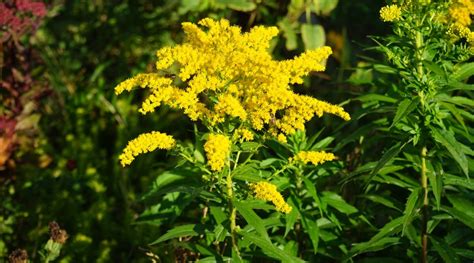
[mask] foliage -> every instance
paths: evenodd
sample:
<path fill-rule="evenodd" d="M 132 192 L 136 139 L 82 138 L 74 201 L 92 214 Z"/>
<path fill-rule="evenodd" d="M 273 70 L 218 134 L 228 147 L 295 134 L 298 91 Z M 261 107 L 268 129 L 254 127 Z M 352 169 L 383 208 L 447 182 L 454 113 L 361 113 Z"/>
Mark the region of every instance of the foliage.
<path fill-rule="evenodd" d="M 357 135 L 348 140 L 357 144 L 360 152 L 358 158 L 365 163 L 351 171 L 346 179 L 346 183 L 356 180 L 363 182 L 365 189 L 362 201 L 372 216 L 368 219 L 375 220 L 382 226 L 370 240 L 355 245 L 348 255 L 352 257 L 368 252 L 392 250 L 392 255 L 404 255 L 415 260 L 419 256 L 423 262 L 438 260 L 459 262 L 463 258 L 472 259 L 472 255 L 464 252 L 473 249 L 468 236 L 472 235 L 472 223 L 474 219 L 468 211 L 473 202 L 470 174 L 473 168 L 472 151 L 470 146 L 473 142 L 472 131 L 472 85 L 466 82 L 473 74 L 473 64 L 469 60 L 474 50 L 457 36 L 453 36 L 451 26 L 447 22 L 450 10 L 461 2 L 472 5 L 468 9 L 473 10 L 472 3 L 468 1 L 436 2 L 417 2 L 407 1 L 381 9 L 381 18 L 386 21 L 393 21 L 393 34 L 383 38 L 373 37 L 377 45 L 373 50 L 385 55 L 385 61 L 374 60 L 357 70 L 349 80 L 358 84 L 364 83 L 371 90 L 353 99 L 360 102 L 361 109 L 353 114 L 358 123 L 366 123 L 352 132 Z M 391 209 L 385 214 L 376 214 L 382 205 Z M 384 155 L 371 155 L 382 150 Z"/>
<path fill-rule="evenodd" d="M 393 0 L 381 11 L 382 0 L 345 1 L 323 0 L 253 0 L 73 1 L 5 0 L 0 5 L 1 65 L 0 114 L 0 260 L 41 262 L 48 258 L 63 262 L 150 262 L 231 261 L 238 249 L 243 260 L 331 262 L 413 261 L 422 258 L 431 262 L 461 262 L 473 260 L 472 169 L 472 105 L 472 0 Z M 277 110 L 260 131 L 252 123 L 254 117 L 245 110 L 244 95 L 206 91 L 196 97 L 210 112 L 195 123 L 175 108 L 186 109 L 170 100 L 161 101 L 168 106 L 152 107 L 155 113 L 141 116 L 136 105 L 153 95 L 150 89 L 139 89 L 127 96 L 115 96 L 113 86 L 132 75 L 154 71 L 154 52 L 163 47 L 174 47 L 189 40 L 182 32 L 181 22 L 196 23 L 206 16 L 218 22 L 223 17 L 247 32 L 259 26 L 273 27 L 280 32 L 269 41 L 268 52 L 275 61 L 290 60 L 314 48 L 330 45 L 333 53 L 327 60 L 325 71 L 313 72 L 302 78 L 301 84 L 291 85 L 294 94 L 340 103 L 353 119 L 346 122 L 332 116 L 315 118 L 291 129 L 281 124 L 285 111 Z M 56 220 L 67 230 L 69 239 L 61 246 L 47 238 L 48 222 Z M 176 64 L 158 76 L 172 79 L 172 84 L 185 91 L 179 69 Z M 171 135 L 173 141 L 151 141 L 138 135 L 156 130 Z M 228 199 L 227 176 L 230 170 L 233 198 Z M 127 147 L 127 141 L 135 137 L 143 139 Z M 281 71 L 269 66 L 271 77 Z M 210 135 L 226 133 L 228 140 Z M 235 70 L 248 70 L 250 65 L 245 64 Z M 127 168 L 120 167 L 121 161 L 130 162 Z M 232 249 L 232 232 L 234 236 L 237 249 Z M 120 155 L 124 147 L 129 149 L 128 155 Z M 171 150 L 151 151 L 156 147 L 167 148 Z M 151 152 L 139 156 L 140 149 Z"/>

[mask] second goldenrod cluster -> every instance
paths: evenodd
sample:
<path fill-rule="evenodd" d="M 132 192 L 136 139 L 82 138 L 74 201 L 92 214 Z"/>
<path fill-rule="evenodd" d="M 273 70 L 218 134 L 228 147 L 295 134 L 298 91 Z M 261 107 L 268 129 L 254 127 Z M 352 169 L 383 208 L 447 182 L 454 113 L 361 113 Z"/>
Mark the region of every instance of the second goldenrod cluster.
<path fill-rule="evenodd" d="M 208 164 L 213 171 L 220 171 L 225 165 L 228 158 L 230 152 L 231 144 L 230 140 L 225 135 L 219 134 L 210 134 L 208 139 L 204 145 L 204 149 L 208 160 Z"/>
<path fill-rule="evenodd" d="M 327 161 L 331 161 L 335 159 L 336 158 L 334 154 L 323 151 L 301 151 L 292 158 L 290 158 L 290 162 L 293 161 L 297 161 L 302 162 L 305 164 L 311 163 L 314 165 L 318 165 L 323 163 Z"/>
<path fill-rule="evenodd" d="M 460 38 L 466 39 L 468 43 L 472 46 L 474 46 L 474 32 L 471 31 L 470 27 L 472 23 L 471 15 L 474 15 L 474 2 L 471 0 L 455 0 L 450 6 L 448 12 L 446 16 L 445 23 L 449 25 L 449 34 L 456 40 Z"/>
<path fill-rule="evenodd" d="M 401 16 L 402 12 L 401 8 L 399 6 L 395 5 L 387 5 L 389 6 L 385 6 L 380 9 L 380 16 L 383 22 L 391 22 L 399 20 Z"/>
<path fill-rule="evenodd" d="M 137 155 L 153 151 L 156 149 L 170 149 L 174 147 L 176 143 L 174 139 L 170 136 L 166 134 L 154 131 L 155 132 L 145 133 L 140 135 L 136 138 L 130 141 L 119 157 L 119 159 L 123 167 L 124 166 L 128 165 L 133 161 Z"/>
<path fill-rule="evenodd" d="M 291 206 L 286 203 L 282 196 L 278 191 L 276 186 L 270 183 L 263 181 L 250 185 L 251 188 L 254 193 L 256 198 L 261 199 L 267 201 L 271 201 L 275 206 L 278 212 L 287 213 L 291 212 L 292 208 Z"/>

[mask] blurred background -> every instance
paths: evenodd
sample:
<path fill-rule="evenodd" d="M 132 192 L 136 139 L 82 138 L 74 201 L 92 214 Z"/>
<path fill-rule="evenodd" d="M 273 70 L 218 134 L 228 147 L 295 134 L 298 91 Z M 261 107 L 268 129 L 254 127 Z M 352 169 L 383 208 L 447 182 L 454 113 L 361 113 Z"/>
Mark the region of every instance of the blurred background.
<path fill-rule="evenodd" d="M 137 219 L 147 205 L 139 200 L 156 177 L 167 165 L 163 153 L 154 153 L 142 156 L 126 169 L 119 165 L 117 158 L 127 141 L 141 133 L 153 130 L 165 131 L 183 140 L 192 139 L 192 124 L 177 113 L 163 109 L 152 115 L 143 116 L 137 112 L 137 106 L 144 94 L 140 91 L 116 97 L 113 90 L 116 84 L 135 74 L 154 71 L 155 50 L 182 41 L 181 21 L 196 22 L 204 17 L 225 18 L 247 30 L 255 25 L 279 26 L 280 33 L 272 44 L 272 53 L 276 59 L 290 58 L 308 49 L 330 44 L 334 51 L 326 72 L 316 74 L 296 90 L 333 103 L 343 103 L 361 88 L 343 81 L 352 75 L 365 47 L 372 43 L 366 36 L 385 34 L 389 28 L 378 21 L 378 12 L 384 1 L 370 0 L 351 1 L 347 0 L 306 1 L 302 0 L 190 0 L 78 1 L 0 0 L 0 7 L 0 162 L 0 261 L 16 248 L 26 249 L 31 260 L 39 260 L 39 252 L 48 238 L 48 222 L 55 220 L 70 236 L 59 258 L 65 262 L 147 262 L 147 245 L 167 230 L 167 218 L 159 218 L 143 223 Z M 326 126 L 325 134 L 331 134 L 342 122 L 333 117 L 317 122 L 310 122 L 307 133 L 313 133 Z M 337 154 L 341 156 L 345 150 L 342 146 Z M 351 112 L 350 106 L 345 106 L 347 111 Z"/>

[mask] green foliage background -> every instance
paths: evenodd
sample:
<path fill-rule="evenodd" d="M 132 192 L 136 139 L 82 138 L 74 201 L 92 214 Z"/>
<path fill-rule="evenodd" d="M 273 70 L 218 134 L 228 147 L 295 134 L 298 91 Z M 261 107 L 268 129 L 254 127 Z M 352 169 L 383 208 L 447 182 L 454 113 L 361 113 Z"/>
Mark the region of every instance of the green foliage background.
<path fill-rule="evenodd" d="M 408 144 L 414 141 L 414 136 L 402 137 L 403 131 L 416 136 L 418 131 L 412 124 L 421 122 L 417 116 L 404 114 L 402 106 L 410 103 L 411 98 L 396 88 L 403 76 L 400 72 L 404 70 L 384 59 L 383 53 L 391 46 L 382 41 L 377 52 L 363 48 L 375 45 L 370 35 L 385 36 L 391 28 L 379 20 L 378 13 L 383 1 L 319 1 L 171 0 L 151 1 L 132 1 L 49 1 L 49 15 L 34 35 L 21 38 L 22 44 L 37 53 L 41 62 L 34 65 L 34 77 L 52 91 L 39 101 L 35 112 L 40 118 L 36 125 L 37 137 L 34 147 L 17 147 L 12 157 L 16 167 L 0 170 L 0 258 L 5 258 L 15 248 L 25 248 L 33 261 L 40 261 L 39 252 L 48 239 L 48 222 L 55 220 L 69 233 L 70 238 L 61 252 L 60 260 L 64 262 L 149 262 L 145 252 L 152 251 L 164 262 L 193 260 L 200 249 L 174 241 L 154 246 L 147 246 L 171 228 L 201 217 L 201 207 L 191 204 L 181 218 L 183 196 L 169 195 L 156 199 L 142 198 L 150 189 L 150 185 L 159 183 L 158 175 L 174 164 L 162 153 L 153 153 L 139 157 L 130 168 L 122 169 L 116 159 L 128 140 L 145 131 L 160 130 L 191 143 L 194 135 L 193 126 L 178 114 L 162 108 L 152 116 L 142 117 L 136 109 L 144 94 L 136 92 L 129 96 L 115 97 L 113 89 L 117 83 L 139 72 L 151 71 L 154 66 L 154 52 L 161 47 L 180 42 L 182 38 L 180 23 L 186 21 L 196 22 L 203 17 L 226 18 L 245 29 L 257 24 L 278 25 L 282 32 L 272 46 L 275 58 L 288 58 L 321 44 L 324 37 L 336 52 L 325 72 L 311 77 L 297 90 L 331 102 L 344 102 L 344 106 L 354 119 L 346 124 L 332 118 L 314 120 L 308 124 L 307 137 L 299 138 L 303 148 L 329 149 L 339 156 L 339 161 L 324 166 L 315 173 L 308 171 L 310 180 L 318 181 L 316 189 L 323 201 L 328 204 L 326 221 L 319 218 L 318 211 L 309 211 L 308 218 L 313 218 L 319 230 L 318 238 L 308 232 L 311 241 L 296 241 L 309 250 L 299 255 L 312 262 L 338 262 L 346 260 L 365 262 L 417 260 L 419 256 L 420 202 L 419 166 L 421 162 L 417 148 Z M 424 143 L 435 151 L 428 160 L 430 188 L 431 234 L 429 255 L 433 262 L 451 261 L 458 262 L 473 260 L 474 239 L 473 183 L 462 171 L 472 171 L 473 119 L 472 86 L 465 88 L 472 73 L 472 63 L 462 69 L 468 72 L 457 79 L 457 86 L 439 98 L 450 110 L 444 120 L 446 126 L 431 132 L 435 139 Z M 426 66 L 433 76 L 460 73 L 457 65 L 439 66 L 444 62 L 439 59 Z M 318 199 L 309 187 L 302 193 L 301 201 L 309 204 Z M 462 169 L 448 154 L 456 151 L 466 163 Z M 167 210 L 162 214 L 155 214 L 151 205 L 158 200 Z M 288 242 L 284 250 L 291 254 L 296 244 Z M 452 145 L 454 133 L 464 146 Z M 319 254 L 313 255 L 311 250 L 319 240 Z M 263 156 L 282 150 L 276 146 Z M 39 164 L 45 158 L 51 161 L 46 165 Z M 438 85 L 451 86 L 439 80 Z"/>

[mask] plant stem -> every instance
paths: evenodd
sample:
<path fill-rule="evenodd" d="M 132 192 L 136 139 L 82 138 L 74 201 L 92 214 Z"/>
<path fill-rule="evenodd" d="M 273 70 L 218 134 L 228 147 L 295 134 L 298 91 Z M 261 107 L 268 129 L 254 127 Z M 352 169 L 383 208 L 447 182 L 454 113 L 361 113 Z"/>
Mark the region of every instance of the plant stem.
<path fill-rule="evenodd" d="M 421 183 L 423 191 L 423 197 L 422 220 L 422 231 L 421 235 L 422 251 L 421 262 L 424 263 L 428 262 L 427 252 L 428 250 L 428 235 L 427 231 L 428 217 L 428 182 L 426 172 L 426 162 L 427 148 L 423 147 L 421 151 Z"/>
<path fill-rule="evenodd" d="M 238 257 L 241 258 L 239 250 L 237 245 L 236 232 L 236 209 L 233 205 L 233 183 L 231 175 L 230 162 L 229 164 L 229 171 L 226 178 L 227 195 L 228 199 L 228 205 L 230 213 L 230 217 L 229 218 L 230 222 L 230 226 L 232 245 L 233 248 L 236 252 Z"/>

